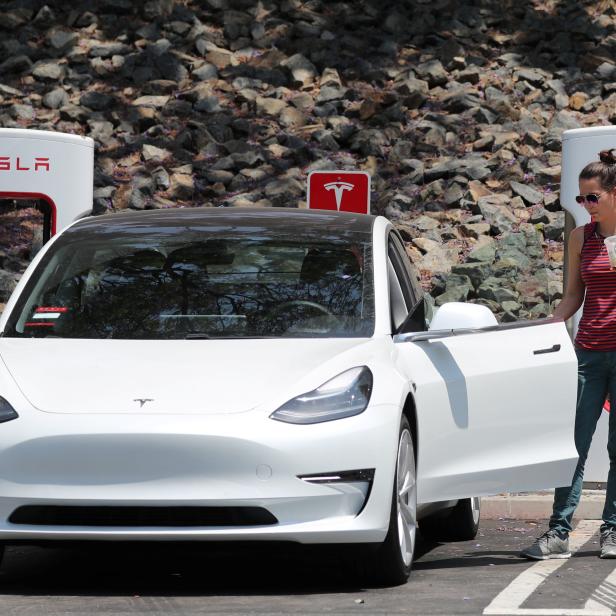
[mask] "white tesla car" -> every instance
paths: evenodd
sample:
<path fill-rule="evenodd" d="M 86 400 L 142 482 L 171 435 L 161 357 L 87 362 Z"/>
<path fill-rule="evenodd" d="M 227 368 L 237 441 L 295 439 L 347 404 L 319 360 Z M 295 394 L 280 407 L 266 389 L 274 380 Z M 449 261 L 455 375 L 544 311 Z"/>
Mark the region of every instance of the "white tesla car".
<path fill-rule="evenodd" d="M 550 320 L 498 325 L 488 308 L 469 304 L 444 304 L 427 327 L 424 299 L 398 233 L 385 217 L 289 209 L 223 209 L 203 208 L 116 214 L 79 220 L 49 241 L 26 271 L 0 319 L 0 543 L 59 540 L 284 540 L 303 543 L 354 544 L 372 578 L 390 584 L 405 582 L 411 570 L 417 527 L 433 537 L 472 538 L 477 531 L 480 495 L 567 484 L 577 457 L 572 436 L 576 388 L 576 359 L 564 323 Z"/>

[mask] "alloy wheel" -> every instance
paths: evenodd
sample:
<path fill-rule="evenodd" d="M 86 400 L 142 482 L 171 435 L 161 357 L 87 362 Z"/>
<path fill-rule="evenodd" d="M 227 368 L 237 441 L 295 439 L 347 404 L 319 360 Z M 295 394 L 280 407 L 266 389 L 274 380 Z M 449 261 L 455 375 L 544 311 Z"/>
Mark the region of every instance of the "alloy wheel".
<path fill-rule="evenodd" d="M 397 506 L 398 536 L 400 552 L 404 564 L 408 567 L 412 562 L 416 538 L 417 522 L 417 504 L 415 463 L 412 439 L 409 431 L 405 428 L 400 435 L 397 463 Z"/>

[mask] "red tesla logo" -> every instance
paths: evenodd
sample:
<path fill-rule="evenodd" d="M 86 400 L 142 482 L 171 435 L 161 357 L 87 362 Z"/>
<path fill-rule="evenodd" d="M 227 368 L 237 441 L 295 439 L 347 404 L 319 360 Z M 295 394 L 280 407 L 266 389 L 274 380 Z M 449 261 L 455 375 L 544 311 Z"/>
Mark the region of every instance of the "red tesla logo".
<path fill-rule="evenodd" d="M 369 214 L 370 210 L 370 177 L 368 173 L 363 171 L 314 171 L 309 174 L 307 199 L 309 208 Z"/>
<path fill-rule="evenodd" d="M 38 171 L 50 171 L 50 162 L 48 157 L 36 157 L 32 160 L 24 161 L 23 157 L 19 157 L 0 156 L 0 171 L 31 171 L 29 170 Z"/>

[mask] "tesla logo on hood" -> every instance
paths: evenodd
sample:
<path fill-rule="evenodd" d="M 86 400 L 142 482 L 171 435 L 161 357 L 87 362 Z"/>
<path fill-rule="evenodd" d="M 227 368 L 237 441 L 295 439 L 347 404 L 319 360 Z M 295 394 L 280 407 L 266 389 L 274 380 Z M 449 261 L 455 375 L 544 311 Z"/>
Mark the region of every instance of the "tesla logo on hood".
<path fill-rule="evenodd" d="M 139 402 L 140 404 L 140 408 L 141 408 L 148 402 L 155 401 L 152 399 L 138 398 L 140 399 L 133 399 L 134 402 Z"/>
<path fill-rule="evenodd" d="M 15 157 L 4 156 L 0 156 L 0 171 L 10 171 L 14 170 L 19 171 L 50 171 L 50 159 L 47 157 L 35 157 L 33 161 L 29 160 L 25 163 L 23 158 L 19 156 Z"/>

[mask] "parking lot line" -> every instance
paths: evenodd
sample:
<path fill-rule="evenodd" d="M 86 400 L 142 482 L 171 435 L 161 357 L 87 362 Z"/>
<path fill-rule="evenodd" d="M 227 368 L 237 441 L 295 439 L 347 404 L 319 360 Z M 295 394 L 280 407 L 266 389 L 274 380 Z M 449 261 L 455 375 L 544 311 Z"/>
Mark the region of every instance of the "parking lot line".
<path fill-rule="evenodd" d="M 569 560 L 563 559 L 538 561 L 513 580 L 504 590 L 500 592 L 484 610 L 483 615 L 518 616 L 606 616 L 612 614 L 612 610 L 600 601 L 599 594 L 595 598 L 595 594 L 599 589 L 604 588 L 603 593 L 609 589 L 606 583 L 612 588 L 611 574 L 604 581 L 582 609 L 564 609 L 552 608 L 546 609 L 524 608 L 520 607 L 545 579 Z M 570 535 L 570 549 L 572 553 L 577 552 L 595 533 L 601 525 L 601 520 L 582 520 Z"/>
<path fill-rule="evenodd" d="M 585 604 L 585 609 L 595 609 L 615 607 L 616 605 L 616 567 L 605 579 L 593 593 L 591 597 Z"/>

